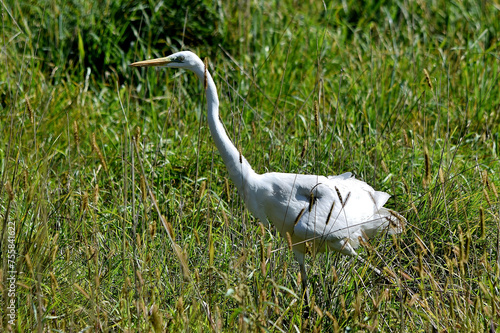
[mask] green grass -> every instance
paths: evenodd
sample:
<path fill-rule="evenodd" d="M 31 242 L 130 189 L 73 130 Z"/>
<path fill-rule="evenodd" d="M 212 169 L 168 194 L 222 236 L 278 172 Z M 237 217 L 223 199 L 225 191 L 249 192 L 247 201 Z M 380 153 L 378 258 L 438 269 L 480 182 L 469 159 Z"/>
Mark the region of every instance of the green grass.
<path fill-rule="evenodd" d="M 177 10 L 173 4 L 106 1 L 100 5 L 76 1 L 6 2 L 2 7 L 0 86 L 0 218 L 2 266 L 0 272 L 2 330 L 27 331 L 295 331 L 497 331 L 500 320 L 500 204 L 499 200 L 500 64 L 500 6 L 495 2 L 412 1 L 274 2 L 229 3 L 200 1 Z M 332 252 L 307 259 L 314 305 L 309 321 L 303 321 L 298 268 L 288 247 L 273 228 L 263 229 L 244 207 L 232 185 L 207 128 L 203 90 L 193 74 L 175 70 L 131 69 L 128 63 L 188 48 L 208 59 L 220 93 L 222 119 L 230 136 L 257 172 L 277 171 L 331 175 L 350 171 L 377 189 L 392 194 L 388 205 L 408 218 L 406 232 L 393 238 L 384 235 L 359 251 L 364 258 L 394 277 L 396 284 L 388 284 L 362 263 Z M 9 284 L 8 222 L 15 222 L 16 325 L 8 325 Z"/>

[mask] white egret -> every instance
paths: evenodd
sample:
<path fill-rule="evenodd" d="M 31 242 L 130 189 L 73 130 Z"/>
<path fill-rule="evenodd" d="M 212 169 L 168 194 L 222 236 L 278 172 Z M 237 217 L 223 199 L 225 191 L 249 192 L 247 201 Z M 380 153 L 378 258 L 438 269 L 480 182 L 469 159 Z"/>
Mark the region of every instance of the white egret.
<path fill-rule="evenodd" d="M 361 258 L 355 250 L 359 245 L 361 239 L 365 241 L 386 229 L 389 234 L 402 232 L 406 220 L 400 214 L 383 207 L 391 195 L 384 192 L 376 191 L 368 184 L 354 178 L 349 172 L 336 176 L 307 175 L 288 173 L 273 173 L 257 174 L 228 137 L 219 117 L 219 103 L 216 86 L 208 70 L 201 59 L 191 51 L 182 51 L 167 57 L 136 62 L 130 65 L 136 67 L 158 66 L 172 68 L 181 68 L 193 71 L 205 86 L 209 128 L 216 146 L 227 168 L 230 177 L 250 212 L 266 226 L 271 222 L 283 237 L 292 243 L 292 249 L 296 259 L 300 265 L 303 289 L 308 303 L 307 276 L 305 266 L 306 243 L 311 246 L 312 251 L 321 252 L 329 249 L 350 256 Z"/>

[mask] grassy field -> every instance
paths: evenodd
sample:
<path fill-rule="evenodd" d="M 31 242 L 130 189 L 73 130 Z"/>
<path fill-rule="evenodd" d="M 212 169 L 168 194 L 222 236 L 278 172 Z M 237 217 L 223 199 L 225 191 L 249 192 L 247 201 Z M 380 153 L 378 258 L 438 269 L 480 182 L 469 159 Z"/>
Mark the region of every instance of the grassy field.
<path fill-rule="evenodd" d="M 0 89 L 0 234 L 1 239 L 0 302 L 1 331 L 75 332 L 96 331 L 173 331 L 278 332 L 317 331 L 500 332 L 500 134 L 500 3 L 496 1 L 244 1 L 196 1 L 181 6 L 173 1 L 158 2 L 57 0 L 29 1 L 2 2 Z M 228 133 L 257 172 L 277 171 L 329 175 L 350 171 L 377 189 L 392 194 L 387 206 L 402 213 L 409 220 L 405 232 L 397 237 L 381 236 L 359 250 L 361 256 L 396 281 L 392 284 L 381 278 L 365 264 L 332 252 L 307 258 L 313 304 L 310 319 L 303 320 L 298 267 L 287 245 L 273 228 L 264 228 L 244 208 L 209 135 L 203 89 L 193 74 L 174 70 L 134 69 L 127 66 L 132 62 L 165 55 L 186 48 L 208 59 L 221 99 L 221 116 Z"/>

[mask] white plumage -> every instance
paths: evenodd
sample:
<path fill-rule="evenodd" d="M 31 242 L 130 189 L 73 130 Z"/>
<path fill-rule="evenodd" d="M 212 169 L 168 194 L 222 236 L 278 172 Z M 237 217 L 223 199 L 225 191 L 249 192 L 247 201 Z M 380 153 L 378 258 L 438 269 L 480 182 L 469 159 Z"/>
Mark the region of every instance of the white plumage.
<path fill-rule="evenodd" d="M 265 224 L 269 221 L 275 226 L 282 236 L 286 238 L 288 232 L 292 241 L 294 254 L 302 266 L 304 262 L 304 255 L 306 251 L 306 241 L 310 244 L 315 252 L 321 252 L 327 249 L 336 251 L 351 256 L 357 256 L 355 250 L 359 245 L 359 237 L 364 239 L 373 237 L 385 228 L 390 233 L 401 233 L 405 219 L 395 212 L 383 207 L 390 196 L 384 192 L 375 191 L 371 186 L 352 177 L 350 173 L 326 177 L 322 176 L 280 173 L 268 173 L 263 175 L 253 174 L 243 190 L 243 198 L 249 210 Z"/>

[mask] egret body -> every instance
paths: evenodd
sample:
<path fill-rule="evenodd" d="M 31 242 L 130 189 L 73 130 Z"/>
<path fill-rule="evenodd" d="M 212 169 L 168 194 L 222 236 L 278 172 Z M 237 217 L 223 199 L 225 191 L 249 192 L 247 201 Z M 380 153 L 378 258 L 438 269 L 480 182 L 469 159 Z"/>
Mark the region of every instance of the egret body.
<path fill-rule="evenodd" d="M 173 68 L 181 68 L 193 71 L 206 87 L 207 115 L 211 135 L 226 166 L 230 177 L 249 211 L 266 226 L 271 222 L 284 238 L 291 241 L 294 255 L 300 265 L 304 290 L 307 290 L 307 277 L 304 263 L 307 242 L 315 252 L 331 250 L 350 256 L 359 256 L 355 250 L 359 245 L 359 239 L 366 240 L 385 230 L 390 234 L 401 232 L 406 221 L 400 214 L 383 207 L 391 195 L 384 192 L 376 191 L 368 184 L 354 178 L 349 172 L 336 176 L 327 176 L 286 173 L 273 173 L 257 174 L 229 138 L 219 118 L 219 103 L 216 86 L 208 70 L 201 59 L 191 51 L 182 51 L 163 58 L 136 62 L 130 65 L 135 67 L 154 66 Z"/>

